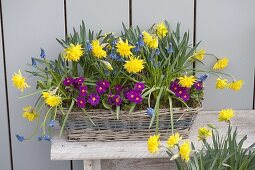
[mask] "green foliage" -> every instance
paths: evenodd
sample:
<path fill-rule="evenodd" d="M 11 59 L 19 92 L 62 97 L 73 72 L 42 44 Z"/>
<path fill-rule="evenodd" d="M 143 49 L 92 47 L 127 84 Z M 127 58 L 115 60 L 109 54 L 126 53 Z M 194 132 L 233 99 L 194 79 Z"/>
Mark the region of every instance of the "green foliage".
<path fill-rule="evenodd" d="M 239 142 L 237 139 L 237 133 L 238 135 L 237 129 L 233 129 L 232 125 L 229 125 L 227 134 L 221 137 L 216 129 L 213 130 L 212 140 L 212 144 L 211 144 L 205 140 L 203 142 L 203 149 L 200 151 L 194 151 L 191 157 L 191 161 L 186 164 L 178 159 L 176 161 L 179 170 L 187 169 L 190 170 L 251 170 L 255 169 L 255 151 L 254 149 L 255 143 L 248 147 L 249 148 L 244 148 L 244 143 L 247 139 L 247 136 L 244 136 Z M 194 145 L 193 148 L 195 150 Z"/>

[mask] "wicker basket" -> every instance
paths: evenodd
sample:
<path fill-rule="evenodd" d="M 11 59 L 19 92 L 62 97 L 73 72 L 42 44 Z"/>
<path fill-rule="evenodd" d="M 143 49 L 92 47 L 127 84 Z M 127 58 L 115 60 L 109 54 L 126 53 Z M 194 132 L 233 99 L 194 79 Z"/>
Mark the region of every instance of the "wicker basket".
<path fill-rule="evenodd" d="M 118 121 L 116 118 L 116 115 L 107 110 L 102 110 L 97 109 L 86 111 L 96 126 L 93 125 L 89 119 L 87 119 L 83 112 L 71 112 L 68 118 L 65 129 L 67 140 L 72 142 L 77 141 L 143 141 L 148 139 L 148 137 L 155 133 L 155 124 L 149 129 L 150 120 L 149 116 L 145 114 L 146 110 L 134 112 L 130 114 L 124 111 L 120 113 Z M 188 133 L 198 112 L 202 109 L 200 108 L 194 108 L 188 109 L 178 108 L 174 108 L 174 131 L 178 131 L 179 133 L 183 135 L 183 138 L 187 138 Z M 160 109 L 159 122 L 159 131 L 161 140 L 166 140 L 171 133 L 171 128 L 170 114 L 169 109 Z"/>

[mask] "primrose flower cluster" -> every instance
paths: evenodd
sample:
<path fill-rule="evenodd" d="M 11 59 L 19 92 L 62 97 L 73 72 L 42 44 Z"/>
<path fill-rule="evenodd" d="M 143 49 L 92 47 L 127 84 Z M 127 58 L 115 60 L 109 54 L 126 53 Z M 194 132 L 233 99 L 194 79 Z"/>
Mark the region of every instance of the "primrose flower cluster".
<path fill-rule="evenodd" d="M 119 84 L 114 86 L 115 87 L 111 87 L 110 82 L 106 80 L 100 80 L 96 82 L 96 86 L 93 88 L 88 89 L 88 86 L 86 85 L 85 78 L 81 77 L 74 78 L 70 77 L 68 77 L 63 80 L 63 84 L 65 87 L 66 91 L 73 92 L 73 97 L 76 97 L 76 103 L 77 107 L 81 108 L 85 108 L 87 103 L 91 106 L 94 107 L 98 106 L 103 99 L 106 98 L 107 103 L 112 106 L 120 106 L 124 103 L 133 103 L 138 104 L 142 103 L 143 99 L 141 94 L 145 86 L 143 83 L 139 82 L 135 83 L 133 88 L 126 86 L 128 87 L 123 87 Z"/>

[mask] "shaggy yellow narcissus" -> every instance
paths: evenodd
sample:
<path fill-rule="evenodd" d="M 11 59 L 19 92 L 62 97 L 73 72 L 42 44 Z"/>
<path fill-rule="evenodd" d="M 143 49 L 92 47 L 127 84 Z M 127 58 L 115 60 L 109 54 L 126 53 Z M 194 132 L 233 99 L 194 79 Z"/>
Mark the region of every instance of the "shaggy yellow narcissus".
<path fill-rule="evenodd" d="M 150 35 L 150 34 L 145 31 L 142 32 L 143 38 L 143 40 L 146 45 L 153 49 L 159 48 L 158 47 L 158 38 L 155 36 Z"/>
<path fill-rule="evenodd" d="M 196 52 L 194 52 L 193 57 L 194 58 L 200 61 L 202 61 L 203 60 L 206 53 L 207 52 L 203 49 L 200 50 Z"/>
<path fill-rule="evenodd" d="M 31 122 L 32 121 L 34 121 L 37 117 L 38 119 L 38 114 L 36 113 L 32 107 L 33 106 L 27 106 L 23 108 L 23 112 L 22 117 L 26 119 Z"/>
<path fill-rule="evenodd" d="M 49 92 L 43 92 L 42 95 L 44 99 L 46 104 L 51 107 L 55 107 L 60 105 L 62 102 L 62 98 L 60 96 L 53 94 L 52 94 Z"/>
<path fill-rule="evenodd" d="M 187 76 L 185 75 L 179 78 L 179 83 L 182 87 L 186 87 L 189 88 L 195 83 L 196 79 L 194 76 Z"/>
<path fill-rule="evenodd" d="M 234 81 L 228 84 L 228 88 L 233 90 L 238 91 L 242 88 L 243 84 L 243 80 L 237 80 L 239 81 Z"/>
<path fill-rule="evenodd" d="M 190 142 L 188 141 L 186 141 L 180 146 L 179 151 L 179 152 L 181 159 L 185 161 L 186 162 L 188 162 L 190 158 L 190 154 L 192 150 L 191 151 Z"/>
<path fill-rule="evenodd" d="M 158 151 L 159 149 L 160 140 L 159 139 L 160 136 L 158 135 L 153 135 L 152 137 L 151 135 L 147 142 L 148 150 L 150 153 L 154 153 Z"/>
<path fill-rule="evenodd" d="M 227 79 L 217 78 L 215 86 L 216 86 L 216 89 L 223 89 L 227 87 L 228 83 Z"/>
<path fill-rule="evenodd" d="M 218 119 L 221 123 L 222 121 L 229 122 L 232 117 L 233 119 L 234 115 L 234 110 L 232 109 L 223 109 L 219 112 Z"/>
<path fill-rule="evenodd" d="M 178 144 L 181 139 L 182 141 L 182 136 L 177 132 L 173 134 L 168 138 L 167 142 L 167 146 L 170 148 L 174 148 L 176 144 L 177 145 Z"/>
<path fill-rule="evenodd" d="M 22 76 L 21 72 L 19 69 L 18 73 L 14 73 L 13 77 L 12 75 L 12 80 L 13 84 L 16 88 L 21 90 L 21 92 L 23 92 L 25 88 L 31 87 L 26 83 L 26 78 Z"/>
<path fill-rule="evenodd" d="M 213 69 L 216 70 L 220 70 L 224 69 L 228 66 L 229 60 L 229 59 L 225 57 L 226 58 L 217 59 L 217 62 L 214 64 Z"/>
<path fill-rule="evenodd" d="M 201 127 L 203 128 L 199 128 L 198 133 L 198 138 L 199 142 L 200 140 L 204 140 L 211 136 L 212 136 L 212 132 L 209 128 L 205 127 Z"/>
<path fill-rule="evenodd" d="M 64 58 L 69 61 L 74 61 L 78 62 L 78 61 L 80 58 L 84 53 L 81 45 L 79 44 L 75 45 L 71 43 L 69 47 L 67 48 L 65 48 L 64 53 Z"/>
<path fill-rule="evenodd" d="M 125 65 L 124 63 L 124 68 L 126 69 L 128 73 L 137 73 L 141 72 L 144 68 L 144 60 L 140 59 L 137 57 L 130 57 L 130 60 L 128 61 L 126 61 Z"/>
<path fill-rule="evenodd" d="M 44 99 L 45 99 L 50 96 L 50 93 L 48 92 L 42 92 L 42 95 Z"/>
<path fill-rule="evenodd" d="M 129 57 L 133 55 L 131 51 L 131 49 L 135 47 L 136 46 L 133 46 L 129 45 L 128 41 L 127 39 L 124 43 L 123 41 L 120 37 L 119 40 L 117 44 L 116 43 L 117 51 L 122 57 Z"/>
<path fill-rule="evenodd" d="M 93 40 L 91 45 L 92 47 L 92 52 L 93 56 L 99 59 L 104 58 L 108 55 L 107 54 L 105 50 L 103 50 L 103 46 L 101 44 L 100 46 L 99 40 Z"/>
<path fill-rule="evenodd" d="M 164 22 L 162 22 L 160 23 L 155 26 L 156 34 L 161 38 L 165 37 L 168 32 L 168 29 Z"/>

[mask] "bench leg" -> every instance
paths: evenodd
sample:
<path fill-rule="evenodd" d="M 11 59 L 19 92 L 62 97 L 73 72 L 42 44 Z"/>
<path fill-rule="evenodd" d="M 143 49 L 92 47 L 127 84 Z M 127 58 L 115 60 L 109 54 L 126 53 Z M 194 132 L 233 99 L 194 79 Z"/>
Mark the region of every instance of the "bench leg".
<path fill-rule="evenodd" d="M 84 165 L 84 170 L 101 170 L 101 160 L 85 160 L 83 161 Z"/>

